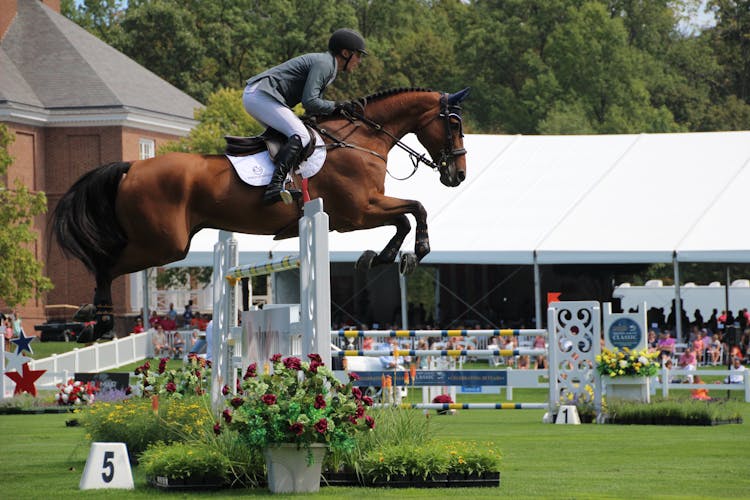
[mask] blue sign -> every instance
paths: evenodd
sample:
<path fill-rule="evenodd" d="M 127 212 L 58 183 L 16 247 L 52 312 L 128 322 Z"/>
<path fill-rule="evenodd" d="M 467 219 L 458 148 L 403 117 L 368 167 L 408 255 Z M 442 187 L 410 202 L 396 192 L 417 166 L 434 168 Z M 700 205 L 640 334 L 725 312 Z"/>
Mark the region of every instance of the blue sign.
<path fill-rule="evenodd" d="M 626 348 L 631 349 L 635 349 L 642 345 L 643 333 L 639 324 L 635 321 L 629 318 L 621 318 L 616 320 L 611 324 L 607 333 L 609 340 L 613 347 L 621 349 Z"/>
<path fill-rule="evenodd" d="M 507 373 L 503 370 L 453 370 L 451 371 L 416 371 L 416 381 L 409 376 L 409 384 L 405 383 L 405 375 L 409 375 L 408 371 L 356 371 L 360 379 L 353 384 L 362 387 L 380 387 L 382 383 L 382 376 L 391 377 L 393 386 L 463 386 L 463 388 L 489 386 L 507 386 Z"/>

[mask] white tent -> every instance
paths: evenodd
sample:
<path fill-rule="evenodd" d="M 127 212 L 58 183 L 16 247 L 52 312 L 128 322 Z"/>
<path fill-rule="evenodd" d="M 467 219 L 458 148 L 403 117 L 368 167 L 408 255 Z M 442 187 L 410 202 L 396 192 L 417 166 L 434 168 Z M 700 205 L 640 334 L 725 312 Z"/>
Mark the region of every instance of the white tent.
<path fill-rule="evenodd" d="M 420 200 L 427 210 L 432 253 L 424 260 L 428 263 L 525 264 L 601 263 L 642 263 L 683 261 L 706 262 L 750 262 L 750 231 L 744 230 L 746 190 L 750 187 L 750 132 L 575 136 L 510 136 L 466 135 L 468 179 L 456 189 L 440 185 L 437 174 L 423 166 L 406 182 L 387 177 L 386 193 L 392 196 Z M 355 261 L 365 249 L 380 250 L 393 234 L 393 227 L 344 234 L 332 233 L 329 245 L 333 262 Z M 242 263 L 250 262 L 297 252 L 297 239 L 275 241 L 269 236 L 237 235 Z M 188 257 L 175 265 L 212 265 L 211 255 L 218 231 L 205 229 L 194 237 Z M 388 162 L 393 177 L 405 177 L 413 170 L 407 154 L 395 147 Z M 413 247 L 413 231 L 402 249 L 409 250 Z M 408 142 L 413 146 L 419 146 L 412 135 Z"/>

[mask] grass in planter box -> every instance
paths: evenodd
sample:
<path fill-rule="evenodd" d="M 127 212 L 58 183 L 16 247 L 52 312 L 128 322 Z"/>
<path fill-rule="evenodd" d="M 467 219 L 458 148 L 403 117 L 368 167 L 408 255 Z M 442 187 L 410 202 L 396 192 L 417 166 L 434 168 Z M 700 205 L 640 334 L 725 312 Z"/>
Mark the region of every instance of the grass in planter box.
<path fill-rule="evenodd" d="M 151 446 L 140 455 L 139 465 L 147 477 L 154 478 L 163 477 L 180 480 L 189 480 L 197 482 L 206 481 L 222 485 L 227 484 L 230 467 L 230 461 L 223 453 L 208 444 L 196 442 L 173 444 L 158 443 Z"/>
<path fill-rule="evenodd" d="M 741 422 L 741 414 L 739 404 L 733 401 L 700 401 L 688 399 L 653 400 L 650 404 L 613 400 L 608 402 L 607 406 L 608 422 L 618 424 L 663 425 L 712 425 L 720 423 Z"/>

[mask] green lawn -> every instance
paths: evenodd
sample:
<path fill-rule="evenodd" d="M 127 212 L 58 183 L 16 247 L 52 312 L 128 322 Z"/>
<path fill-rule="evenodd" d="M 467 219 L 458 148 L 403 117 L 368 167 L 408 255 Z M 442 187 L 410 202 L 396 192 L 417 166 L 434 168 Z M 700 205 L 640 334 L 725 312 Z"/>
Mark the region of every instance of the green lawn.
<path fill-rule="evenodd" d="M 472 489 L 389 490 L 327 487 L 309 498 L 443 498 L 449 496 L 479 498 L 683 498 L 747 498 L 750 491 L 750 475 L 746 472 L 750 459 L 750 404 L 742 404 L 745 424 L 699 427 L 589 425 L 573 426 L 541 424 L 542 411 L 460 411 L 454 416 L 430 416 L 434 434 L 446 439 L 492 441 L 503 450 L 502 483 L 499 488 Z M 67 428 L 64 423 L 71 415 L 0 416 L 4 437 L 0 442 L 0 470 L 4 471 L 1 484 L 3 498 L 149 498 L 162 493 L 147 486 L 137 467 L 134 468 L 135 491 L 106 492 L 102 491 L 79 492 L 78 485 L 89 448 L 82 427 Z M 232 498 L 246 496 L 270 496 L 266 490 L 232 490 L 212 493 L 185 493 L 184 497 L 206 495 L 217 498 Z M 538 401 L 544 398 L 539 390 L 515 390 L 517 401 Z M 492 396 L 461 396 L 460 401 L 490 401 Z"/>

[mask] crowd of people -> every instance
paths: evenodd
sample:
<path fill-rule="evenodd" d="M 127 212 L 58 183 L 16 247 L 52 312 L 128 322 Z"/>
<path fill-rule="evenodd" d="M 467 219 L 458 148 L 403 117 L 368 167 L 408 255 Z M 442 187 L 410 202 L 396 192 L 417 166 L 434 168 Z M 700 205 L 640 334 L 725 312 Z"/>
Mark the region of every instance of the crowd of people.
<path fill-rule="evenodd" d="M 18 338 L 23 330 L 21 319 L 15 310 L 6 314 L 0 313 L 0 326 L 2 329 L 4 340 L 4 351 L 13 351 L 14 347 L 10 341 L 14 338 Z"/>
<path fill-rule="evenodd" d="M 155 357 L 171 357 L 177 359 L 184 358 L 187 353 L 209 354 L 210 350 L 207 345 L 206 338 L 211 325 L 211 318 L 209 314 L 203 314 L 193 310 L 193 304 L 192 299 L 186 306 L 182 314 L 178 314 L 173 303 L 169 303 L 169 310 L 164 314 L 160 314 L 154 309 L 149 316 L 148 327 L 152 334 L 152 342 Z M 132 334 L 143 333 L 147 331 L 141 316 L 138 316 Z M 190 331 L 189 337 L 183 337 L 186 330 Z"/>

